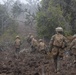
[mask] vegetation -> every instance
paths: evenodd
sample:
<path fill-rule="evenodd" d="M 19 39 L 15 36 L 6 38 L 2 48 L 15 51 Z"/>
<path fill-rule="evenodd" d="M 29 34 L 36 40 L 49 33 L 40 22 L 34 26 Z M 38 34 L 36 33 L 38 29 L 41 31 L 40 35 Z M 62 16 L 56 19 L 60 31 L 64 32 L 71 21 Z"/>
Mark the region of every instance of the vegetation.
<path fill-rule="evenodd" d="M 65 35 L 69 35 L 74 34 L 76 33 L 76 8 L 75 10 L 76 4 L 76 0 L 42 0 L 41 5 L 43 6 L 39 7 L 39 10 L 37 14 L 37 27 L 38 35 L 41 37 L 46 37 L 50 38 L 55 32 L 55 28 L 59 26 L 63 27 L 64 29 L 64 31 Z"/>
<path fill-rule="evenodd" d="M 23 10 L 21 8 L 21 4 L 17 4 L 19 3 L 16 1 L 13 6 L 12 11 L 14 17 L 16 17 L 20 15 Z"/>
<path fill-rule="evenodd" d="M 10 42 L 14 39 L 14 35 L 15 36 L 17 32 L 16 33 L 17 25 L 16 21 L 13 20 L 9 15 L 6 9 L 5 5 L 1 5 L 0 3 L 0 45 L 3 44 L 3 45 L 7 43 L 6 42 Z M 7 45 L 8 45 L 9 44 L 7 44 Z"/>

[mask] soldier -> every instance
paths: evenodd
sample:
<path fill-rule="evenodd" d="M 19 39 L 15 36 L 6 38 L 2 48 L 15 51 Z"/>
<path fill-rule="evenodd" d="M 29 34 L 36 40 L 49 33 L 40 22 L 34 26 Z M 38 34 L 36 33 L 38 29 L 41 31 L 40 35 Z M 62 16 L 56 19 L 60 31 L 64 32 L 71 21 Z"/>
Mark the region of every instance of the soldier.
<path fill-rule="evenodd" d="M 32 38 L 31 39 L 32 34 L 30 32 L 29 35 L 27 37 L 27 41 L 30 45 Z"/>
<path fill-rule="evenodd" d="M 21 41 L 19 36 L 16 36 L 15 45 L 16 52 L 17 54 L 20 50 Z"/>
<path fill-rule="evenodd" d="M 59 63 L 61 58 L 63 58 L 63 55 L 64 49 L 66 46 L 66 40 L 62 33 L 63 33 L 63 28 L 61 27 L 57 27 L 56 30 L 56 34 L 52 36 L 50 43 L 49 42 L 50 48 L 50 52 L 52 52 L 54 62 L 55 68 L 55 72 L 57 72 L 57 74 L 60 70 L 60 63 Z"/>
<path fill-rule="evenodd" d="M 46 46 L 42 39 L 39 39 L 39 43 L 38 48 L 40 53 L 45 53 L 46 55 Z"/>
<path fill-rule="evenodd" d="M 74 65 L 76 62 L 76 33 L 73 37 L 73 40 L 70 45 L 70 49 L 74 59 Z"/>
<path fill-rule="evenodd" d="M 32 41 L 31 39 L 31 44 L 32 52 L 33 52 L 37 51 L 38 47 L 38 42 L 32 35 L 31 37 Z"/>

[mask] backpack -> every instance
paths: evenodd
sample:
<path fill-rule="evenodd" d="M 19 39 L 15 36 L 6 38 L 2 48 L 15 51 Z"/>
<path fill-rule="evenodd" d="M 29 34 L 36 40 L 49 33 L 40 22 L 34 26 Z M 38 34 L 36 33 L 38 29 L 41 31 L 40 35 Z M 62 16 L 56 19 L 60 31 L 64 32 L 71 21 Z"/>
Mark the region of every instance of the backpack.
<path fill-rule="evenodd" d="M 59 47 L 63 47 L 64 41 L 64 36 L 60 34 L 59 35 L 57 34 L 54 36 L 53 45 Z"/>
<path fill-rule="evenodd" d="M 39 45 L 40 50 L 46 49 L 45 48 L 45 43 L 44 42 L 40 42 Z"/>
<path fill-rule="evenodd" d="M 15 45 L 19 46 L 21 43 L 20 39 L 16 39 L 15 41 Z"/>

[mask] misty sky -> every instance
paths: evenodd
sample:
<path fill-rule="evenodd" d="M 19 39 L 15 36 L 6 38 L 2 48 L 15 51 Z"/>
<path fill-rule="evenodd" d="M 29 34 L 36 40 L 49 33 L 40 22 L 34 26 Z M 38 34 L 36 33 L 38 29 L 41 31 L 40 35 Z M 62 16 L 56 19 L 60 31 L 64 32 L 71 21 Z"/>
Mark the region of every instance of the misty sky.
<path fill-rule="evenodd" d="M 19 0 L 23 3 L 27 3 L 26 0 Z M 0 0 L 0 3 L 3 4 L 3 1 L 8 1 L 6 0 Z M 15 1 L 17 0 L 13 0 Z M 35 1 L 36 1 L 37 0 L 35 0 Z M 42 0 L 40 0 L 40 1 L 41 1 Z"/>
<path fill-rule="evenodd" d="M 0 3 L 3 4 L 3 1 L 8 1 L 6 0 L 0 0 Z M 20 0 L 21 2 L 26 3 L 26 0 Z M 13 0 L 15 1 L 17 0 Z"/>

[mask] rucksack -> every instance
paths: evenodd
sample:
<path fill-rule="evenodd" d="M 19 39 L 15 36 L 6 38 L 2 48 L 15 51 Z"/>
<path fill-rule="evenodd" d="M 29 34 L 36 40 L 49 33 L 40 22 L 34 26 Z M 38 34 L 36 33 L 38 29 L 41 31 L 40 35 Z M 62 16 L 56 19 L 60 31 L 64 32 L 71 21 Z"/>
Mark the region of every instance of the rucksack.
<path fill-rule="evenodd" d="M 16 39 L 15 41 L 15 45 L 20 45 L 21 43 L 20 39 Z"/>
<path fill-rule="evenodd" d="M 54 36 L 53 45 L 59 47 L 63 47 L 64 41 L 64 36 L 60 34 L 57 34 Z"/>

